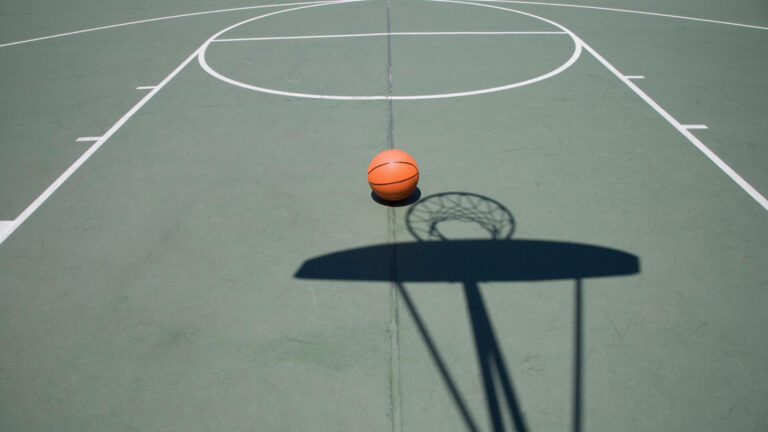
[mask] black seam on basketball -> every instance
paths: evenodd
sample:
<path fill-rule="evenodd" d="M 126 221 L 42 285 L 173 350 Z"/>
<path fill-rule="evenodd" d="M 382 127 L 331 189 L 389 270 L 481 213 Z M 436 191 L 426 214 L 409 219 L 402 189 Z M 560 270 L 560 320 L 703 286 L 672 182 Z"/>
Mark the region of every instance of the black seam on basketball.
<path fill-rule="evenodd" d="M 414 178 L 414 177 L 418 177 L 419 173 L 418 172 L 413 175 L 405 179 L 393 182 L 387 183 L 373 183 L 369 182 L 370 185 L 375 186 L 379 186 L 390 185 L 404 182 Z"/>
<path fill-rule="evenodd" d="M 389 162 L 383 163 L 372 168 L 368 171 L 368 175 L 369 174 L 378 168 L 386 165 L 395 164 L 403 164 L 410 165 L 417 169 L 418 172 L 418 168 L 415 164 L 405 161 L 393 161 Z"/>

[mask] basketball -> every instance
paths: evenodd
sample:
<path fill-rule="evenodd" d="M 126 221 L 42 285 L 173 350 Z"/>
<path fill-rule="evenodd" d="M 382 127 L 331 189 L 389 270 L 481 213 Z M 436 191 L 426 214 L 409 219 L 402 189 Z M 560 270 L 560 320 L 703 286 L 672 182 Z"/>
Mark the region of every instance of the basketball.
<path fill-rule="evenodd" d="M 404 199 L 410 195 L 415 189 L 417 185 L 419 177 L 418 167 L 414 159 L 404 151 L 395 149 L 390 149 L 377 154 L 370 163 L 368 169 L 368 181 L 371 188 L 376 195 L 380 198 L 387 201 L 396 201 Z"/>

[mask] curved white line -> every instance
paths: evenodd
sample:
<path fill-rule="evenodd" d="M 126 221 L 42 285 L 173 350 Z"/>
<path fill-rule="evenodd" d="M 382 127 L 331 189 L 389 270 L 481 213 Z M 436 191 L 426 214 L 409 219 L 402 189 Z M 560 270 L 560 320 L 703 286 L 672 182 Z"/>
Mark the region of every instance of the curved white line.
<path fill-rule="evenodd" d="M 312 2 L 286 3 L 245 7 L 190 13 L 135 21 L 99 27 L 46 36 L 31 39 L 0 44 L 0 48 L 10 46 L 55 38 L 89 32 L 137 24 L 186 17 L 210 14 L 272 7 L 291 6 L 303 4 L 326 3 L 321 1 L 314 1 Z M 768 30 L 768 27 L 744 24 L 739 23 L 683 16 L 641 11 L 583 5 L 507 0 L 476 0 L 479 1 L 509 3 L 578 8 L 636 14 L 655 16 L 695 21 L 764 30 Z"/>
<path fill-rule="evenodd" d="M 376 95 L 364 96 L 351 96 L 327 95 L 293 92 L 265 88 L 241 82 L 225 76 L 215 70 L 207 63 L 206 52 L 209 45 L 217 40 L 219 36 L 239 26 L 265 17 L 311 7 L 331 5 L 336 3 L 317 4 L 273 12 L 243 21 L 221 30 L 206 41 L 201 48 L 198 60 L 200 65 L 207 73 L 224 82 L 243 88 L 255 91 L 282 96 L 329 100 L 365 101 L 372 100 L 424 100 L 471 96 L 501 91 L 532 84 L 552 77 L 566 70 L 578 60 L 582 51 L 580 40 L 572 31 L 553 21 L 532 14 L 498 6 L 469 2 L 449 0 L 434 0 L 441 2 L 463 4 L 496 9 L 517 13 L 545 22 L 560 29 L 571 38 L 574 44 L 574 50 L 570 58 L 559 67 L 545 74 L 523 81 L 490 88 L 460 92 L 436 94 L 401 96 Z"/>
<path fill-rule="evenodd" d="M 583 5 L 556 3 L 549 3 L 532 1 L 512 0 L 475 0 L 479 2 L 507 3 L 562 7 L 586 9 L 635 14 L 645 15 L 669 18 L 696 21 L 700 22 L 735 26 L 739 27 L 763 30 L 768 30 L 768 27 L 716 20 L 684 16 L 633 10 Z M 430 1 L 440 1 L 438 0 L 427 0 Z"/>
<path fill-rule="evenodd" d="M 246 10 L 275 7 L 292 6 L 310 4 L 321 4 L 328 3 L 329 0 L 324 1 L 315 1 L 291 3 L 273 4 L 235 8 L 191 13 L 169 16 L 134 21 L 104 26 L 51 35 L 25 40 L 0 44 L 0 48 L 27 43 L 67 36 L 95 31 L 115 28 L 132 25 L 194 16 L 227 12 L 241 11 Z"/>
<path fill-rule="evenodd" d="M 198 62 L 203 69 L 208 73 L 221 80 L 237 86 L 243 87 L 245 84 L 239 83 L 220 74 L 210 67 L 207 62 L 205 57 L 205 53 L 211 43 L 216 41 L 219 36 L 239 26 L 258 20 L 279 14 L 314 7 L 333 4 L 346 3 L 347 1 L 341 2 L 327 2 L 316 4 L 281 10 L 250 18 L 237 23 L 223 29 L 216 33 L 204 42 L 199 49 Z M 353 2 L 357 0 L 349 0 Z"/>

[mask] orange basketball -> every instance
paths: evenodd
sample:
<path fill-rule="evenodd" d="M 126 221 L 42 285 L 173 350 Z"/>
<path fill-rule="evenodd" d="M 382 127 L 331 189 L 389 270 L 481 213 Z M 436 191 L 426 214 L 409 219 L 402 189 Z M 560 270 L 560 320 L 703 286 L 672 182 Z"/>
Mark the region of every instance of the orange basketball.
<path fill-rule="evenodd" d="M 401 200 L 409 196 L 415 189 L 417 185 L 419 177 L 418 167 L 414 159 L 404 151 L 393 149 L 389 149 L 382 152 L 375 156 L 369 165 L 368 170 L 368 181 L 370 186 L 375 194 L 382 199 L 389 201 L 396 201 Z"/>

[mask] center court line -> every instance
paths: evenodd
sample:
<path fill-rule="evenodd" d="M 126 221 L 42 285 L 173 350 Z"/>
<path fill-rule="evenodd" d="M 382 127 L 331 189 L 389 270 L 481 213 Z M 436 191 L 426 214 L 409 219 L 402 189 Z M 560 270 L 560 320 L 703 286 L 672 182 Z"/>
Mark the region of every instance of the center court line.
<path fill-rule="evenodd" d="M 0 245 L 63 184 L 72 175 L 113 135 L 141 108 L 183 69 L 198 56 L 201 48 L 198 48 L 177 67 L 169 75 L 127 112 L 101 137 L 82 137 L 85 138 L 97 138 L 96 142 L 90 147 L 13 221 L 5 227 L 5 230 L 0 231 Z"/>
<path fill-rule="evenodd" d="M 432 36 L 455 35 L 566 35 L 566 32 L 558 31 L 532 31 L 528 32 L 520 31 L 496 31 L 492 32 L 470 31 L 465 32 L 405 32 L 350 34 L 316 35 L 296 36 L 261 37 L 247 38 L 232 38 L 216 39 L 211 42 L 230 42 L 253 41 L 290 40 L 309 39 L 346 38 L 368 37 L 387 36 Z"/>

